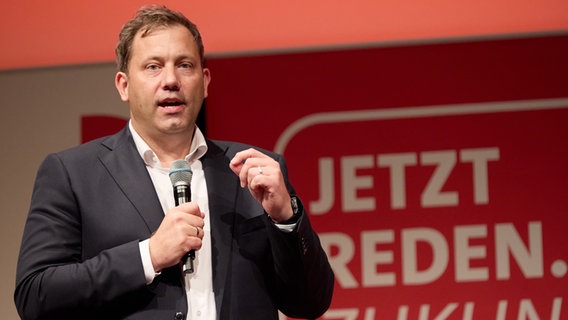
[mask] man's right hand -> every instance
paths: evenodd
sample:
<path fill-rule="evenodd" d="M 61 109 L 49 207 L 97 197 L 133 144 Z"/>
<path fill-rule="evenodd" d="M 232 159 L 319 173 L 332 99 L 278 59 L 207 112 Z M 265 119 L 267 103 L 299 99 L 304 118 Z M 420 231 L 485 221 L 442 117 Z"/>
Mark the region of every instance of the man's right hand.
<path fill-rule="evenodd" d="M 183 256 L 191 250 L 197 250 L 201 248 L 202 244 L 204 220 L 204 215 L 195 202 L 187 202 L 168 210 L 164 218 L 156 232 L 150 238 L 149 243 L 150 255 L 155 272 L 160 272 L 165 268 L 172 266 L 180 262 Z"/>

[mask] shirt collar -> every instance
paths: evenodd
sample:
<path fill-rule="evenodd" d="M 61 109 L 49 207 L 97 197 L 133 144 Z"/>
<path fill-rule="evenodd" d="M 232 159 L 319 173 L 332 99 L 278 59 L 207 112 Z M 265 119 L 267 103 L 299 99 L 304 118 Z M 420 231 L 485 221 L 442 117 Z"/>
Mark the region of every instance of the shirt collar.
<path fill-rule="evenodd" d="M 158 158 L 154 151 L 153 151 L 141 137 L 132 126 L 131 121 L 129 121 L 129 129 L 131 133 L 138 152 L 141 157 L 144 161 L 147 166 L 158 168 L 162 167 Z M 199 128 L 195 126 L 194 134 L 191 143 L 190 147 L 189 154 L 185 156 L 185 160 L 191 163 L 199 159 L 206 153 L 208 149 L 205 138 L 203 134 Z"/>

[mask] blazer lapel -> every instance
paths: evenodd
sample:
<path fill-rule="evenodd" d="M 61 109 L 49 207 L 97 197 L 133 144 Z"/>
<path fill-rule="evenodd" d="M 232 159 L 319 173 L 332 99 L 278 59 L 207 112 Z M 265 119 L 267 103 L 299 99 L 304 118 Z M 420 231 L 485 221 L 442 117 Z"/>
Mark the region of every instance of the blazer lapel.
<path fill-rule="evenodd" d="M 127 127 L 118 133 L 103 141 L 102 144 L 106 147 L 105 151 L 100 154 L 100 159 L 104 165 L 120 187 L 122 191 L 135 207 L 148 227 L 149 234 L 154 232 L 159 226 L 163 218 L 163 210 L 160 204 L 150 177 L 144 163 L 137 150 L 131 135 Z"/>
<path fill-rule="evenodd" d="M 231 255 L 233 240 L 233 235 L 235 204 L 237 195 L 237 191 L 240 187 L 237 177 L 229 168 L 229 160 L 226 155 L 224 150 L 217 145 L 208 140 L 208 151 L 202 159 L 205 177 L 207 182 L 208 196 L 210 215 L 212 246 L 213 286 L 217 312 L 217 316 L 221 315 L 221 310 L 225 288 L 227 283 L 227 276 L 231 263 Z"/>

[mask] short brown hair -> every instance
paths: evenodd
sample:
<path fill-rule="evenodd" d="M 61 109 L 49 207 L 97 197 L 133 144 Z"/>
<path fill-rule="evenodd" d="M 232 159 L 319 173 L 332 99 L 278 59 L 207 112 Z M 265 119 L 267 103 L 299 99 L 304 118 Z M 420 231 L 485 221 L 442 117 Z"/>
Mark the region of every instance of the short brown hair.
<path fill-rule="evenodd" d="M 143 37 L 157 27 L 168 27 L 178 24 L 187 28 L 193 36 L 197 44 L 202 67 L 205 63 L 204 54 L 204 45 L 199 31 L 196 25 L 179 12 L 173 11 L 164 6 L 152 5 L 141 7 L 138 11 L 135 17 L 126 23 L 121 30 L 119 36 L 119 41 L 115 49 L 117 66 L 120 71 L 124 72 L 128 72 L 128 66 L 131 56 L 131 50 L 133 41 L 137 33 L 141 32 Z"/>

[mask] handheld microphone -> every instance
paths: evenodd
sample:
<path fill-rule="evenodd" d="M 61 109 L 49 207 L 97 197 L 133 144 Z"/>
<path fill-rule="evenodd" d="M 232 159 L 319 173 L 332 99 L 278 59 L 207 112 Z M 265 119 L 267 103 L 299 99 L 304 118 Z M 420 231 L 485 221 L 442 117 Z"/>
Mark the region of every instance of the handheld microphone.
<path fill-rule="evenodd" d="M 189 163 L 185 160 L 177 160 L 172 162 L 169 175 L 173 188 L 175 204 L 177 206 L 191 201 L 191 189 L 190 189 L 193 172 L 190 168 Z M 182 269 L 184 273 L 193 273 L 194 271 L 195 250 L 191 249 L 182 259 Z"/>

